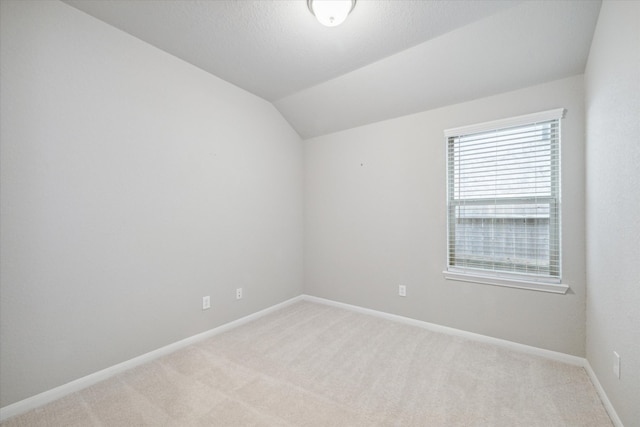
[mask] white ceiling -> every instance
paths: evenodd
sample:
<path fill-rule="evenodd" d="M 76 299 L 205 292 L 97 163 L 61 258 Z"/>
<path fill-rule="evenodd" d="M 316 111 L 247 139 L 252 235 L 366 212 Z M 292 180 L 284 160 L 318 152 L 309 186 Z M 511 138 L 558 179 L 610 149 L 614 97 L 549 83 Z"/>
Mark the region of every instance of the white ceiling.
<path fill-rule="evenodd" d="M 68 4 L 273 103 L 303 138 L 307 138 L 412 113 L 583 73 L 600 6 L 600 0 L 486 0 L 358 0 L 355 8 L 344 24 L 333 28 L 322 27 L 308 11 L 305 0 L 63 0 Z"/>

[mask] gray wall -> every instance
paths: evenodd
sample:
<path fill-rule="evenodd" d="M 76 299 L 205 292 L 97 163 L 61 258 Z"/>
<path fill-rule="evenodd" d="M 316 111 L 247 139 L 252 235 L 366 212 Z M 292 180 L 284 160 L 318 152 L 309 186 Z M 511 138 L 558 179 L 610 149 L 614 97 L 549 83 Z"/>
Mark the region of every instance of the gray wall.
<path fill-rule="evenodd" d="M 272 105 L 60 2 L 1 0 L 1 206 L 0 407 L 9 404 L 256 311 L 302 293 L 302 147 L 300 139 Z M 212 295 L 212 310 L 201 311 L 201 297 Z M 244 300 L 235 301 L 235 287 L 244 287 Z"/>
<path fill-rule="evenodd" d="M 577 76 L 542 85 L 361 127 L 305 141 L 305 292 L 312 295 L 579 356 L 585 355 L 584 123 L 583 78 Z M 562 295 L 444 280 L 442 272 L 446 265 L 446 202 L 445 143 L 443 129 L 552 109 L 564 106 L 568 111 L 562 124 L 563 258 L 564 281 L 572 287 L 568 294 Z M 397 296 L 399 284 L 407 285 L 407 298 Z"/>
<path fill-rule="evenodd" d="M 585 76 L 587 117 L 587 268 L 588 288 L 587 311 L 587 358 L 625 426 L 640 426 L 640 143 L 640 2 L 622 2 L 604 1 L 602 7 L 591 50 Z M 619 380 L 612 371 L 614 350 L 621 356 L 621 375 Z"/>

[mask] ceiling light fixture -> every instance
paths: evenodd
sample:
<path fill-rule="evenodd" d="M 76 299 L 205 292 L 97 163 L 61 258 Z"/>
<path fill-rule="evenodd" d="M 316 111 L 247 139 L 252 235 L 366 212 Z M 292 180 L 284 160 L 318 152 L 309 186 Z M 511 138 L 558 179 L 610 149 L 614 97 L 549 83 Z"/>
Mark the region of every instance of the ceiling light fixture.
<path fill-rule="evenodd" d="M 329 27 L 334 27 L 339 25 L 344 21 L 355 6 L 356 0 L 307 0 L 307 4 L 310 11 L 317 19 L 322 24 Z"/>

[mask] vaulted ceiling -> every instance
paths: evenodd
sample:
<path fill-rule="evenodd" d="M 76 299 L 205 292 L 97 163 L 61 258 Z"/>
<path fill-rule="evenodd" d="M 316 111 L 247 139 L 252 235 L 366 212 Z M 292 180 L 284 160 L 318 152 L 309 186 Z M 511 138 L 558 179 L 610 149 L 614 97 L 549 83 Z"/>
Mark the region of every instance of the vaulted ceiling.
<path fill-rule="evenodd" d="M 355 8 L 344 24 L 331 28 L 320 25 L 307 9 L 306 0 L 63 0 L 68 4 L 273 103 L 304 139 L 370 123 L 583 73 L 600 7 L 600 0 L 416 0 L 358 0 Z"/>

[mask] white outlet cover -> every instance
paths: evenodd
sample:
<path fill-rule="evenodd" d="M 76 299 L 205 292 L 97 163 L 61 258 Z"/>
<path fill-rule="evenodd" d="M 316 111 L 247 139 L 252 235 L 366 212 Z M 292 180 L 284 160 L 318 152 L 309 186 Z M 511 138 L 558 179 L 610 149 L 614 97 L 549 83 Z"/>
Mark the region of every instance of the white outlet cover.
<path fill-rule="evenodd" d="M 202 310 L 205 310 L 210 308 L 210 296 L 204 296 L 202 299 Z"/>
<path fill-rule="evenodd" d="M 618 353 L 614 351 L 613 354 L 614 355 L 613 368 L 614 375 L 619 379 L 620 377 L 620 357 Z"/>

